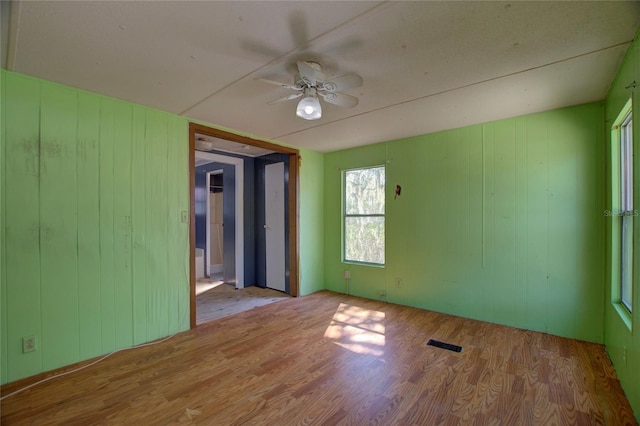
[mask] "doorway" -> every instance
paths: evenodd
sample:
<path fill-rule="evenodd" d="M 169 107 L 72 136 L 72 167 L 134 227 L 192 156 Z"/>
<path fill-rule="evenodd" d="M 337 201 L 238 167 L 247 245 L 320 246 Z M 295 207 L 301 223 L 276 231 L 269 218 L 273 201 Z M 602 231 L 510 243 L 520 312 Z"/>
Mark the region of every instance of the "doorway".
<path fill-rule="evenodd" d="M 203 257 L 203 266 L 196 264 L 196 278 L 210 275 L 211 269 L 210 265 L 211 241 L 209 230 L 210 214 L 210 196 L 211 174 L 222 172 L 226 178 L 223 183 L 223 202 L 224 206 L 222 234 L 224 250 L 222 254 L 223 278 L 225 283 L 234 285 L 238 289 L 245 287 L 244 226 L 244 164 L 242 159 L 214 153 L 199 151 L 197 157 L 199 165 L 194 172 L 194 190 L 191 196 L 193 197 L 194 235 L 193 243 Z M 197 269 L 204 267 L 204 271 Z"/>
<path fill-rule="evenodd" d="M 265 216 L 264 220 L 265 240 L 265 246 L 269 248 L 265 250 L 266 286 L 273 289 L 286 292 L 285 269 L 285 207 L 284 184 L 285 180 L 284 175 L 284 162 L 279 162 L 265 165 Z"/>
<path fill-rule="evenodd" d="M 191 212 L 190 231 L 190 320 L 191 328 L 196 327 L 196 302 L 195 257 L 195 219 L 196 215 L 195 190 L 195 150 L 196 134 L 208 136 L 241 144 L 246 147 L 248 146 L 266 149 L 279 154 L 285 154 L 288 164 L 283 166 L 288 175 L 288 183 L 281 189 L 289 199 L 285 212 L 285 220 L 283 225 L 287 232 L 284 238 L 285 256 L 289 269 L 288 280 L 288 294 L 295 297 L 299 294 L 298 227 L 299 151 L 294 149 L 250 138 L 233 133 L 190 122 L 189 130 L 190 208 Z M 243 274 L 245 267 L 237 264 L 239 259 L 244 259 L 243 249 L 238 247 L 242 244 L 243 238 L 242 234 L 238 239 L 238 232 L 242 232 L 243 227 L 239 225 L 236 229 L 236 239 L 239 243 L 236 247 L 236 267 L 237 285 L 245 286 Z M 242 160 L 236 158 L 235 178 L 241 180 L 243 175 L 241 168 Z M 238 202 L 242 203 L 243 196 L 237 196 L 235 201 L 239 212 L 244 212 L 244 205 L 237 206 Z M 222 156 L 228 160 L 233 157 Z M 206 153 L 212 156 L 217 154 Z"/>
<path fill-rule="evenodd" d="M 215 277 L 224 282 L 224 256 L 223 213 L 224 200 L 223 193 L 224 174 L 222 169 L 207 173 L 207 186 L 208 190 L 207 194 L 206 241 L 207 262 L 205 275 L 211 277 Z"/>

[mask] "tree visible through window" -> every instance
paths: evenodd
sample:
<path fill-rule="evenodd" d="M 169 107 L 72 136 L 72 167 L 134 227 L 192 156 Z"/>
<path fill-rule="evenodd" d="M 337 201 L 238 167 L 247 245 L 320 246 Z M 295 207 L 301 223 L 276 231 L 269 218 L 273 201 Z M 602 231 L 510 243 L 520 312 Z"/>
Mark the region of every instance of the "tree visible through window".
<path fill-rule="evenodd" d="M 385 261 L 385 166 L 380 166 L 353 170 L 344 171 L 344 208 L 343 212 L 344 246 L 344 260 L 350 262 L 358 262 L 384 265 Z"/>

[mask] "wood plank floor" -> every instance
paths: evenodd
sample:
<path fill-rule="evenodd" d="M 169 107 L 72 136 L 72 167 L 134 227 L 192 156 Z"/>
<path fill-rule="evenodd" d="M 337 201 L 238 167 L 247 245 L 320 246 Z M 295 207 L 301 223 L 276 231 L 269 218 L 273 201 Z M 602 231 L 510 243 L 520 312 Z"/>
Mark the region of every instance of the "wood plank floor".
<path fill-rule="evenodd" d="M 399 425 L 637 425 L 603 346 L 324 291 L 305 297 L 289 299 L 210 322 L 160 344 L 119 353 L 90 368 L 35 387 L 1 401 L 1 424 L 76 425 L 100 424 L 309 425 L 364 424 Z M 463 346 L 461 354 L 424 345 L 430 338 Z M 29 380 L 3 386 L 2 393 L 6 395 Z"/>

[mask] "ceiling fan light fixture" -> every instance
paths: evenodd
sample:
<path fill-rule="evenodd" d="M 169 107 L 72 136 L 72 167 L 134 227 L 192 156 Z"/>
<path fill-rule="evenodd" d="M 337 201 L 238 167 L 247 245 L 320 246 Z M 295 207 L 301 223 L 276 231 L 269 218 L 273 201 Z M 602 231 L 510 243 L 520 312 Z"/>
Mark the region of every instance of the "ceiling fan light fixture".
<path fill-rule="evenodd" d="M 321 105 L 317 96 L 309 95 L 300 100 L 297 106 L 296 115 L 301 118 L 308 120 L 315 120 L 321 118 L 322 112 Z"/>
<path fill-rule="evenodd" d="M 195 141 L 195 148 L 196 150 L 208 152 L 214 150 L 215 146 L 214 142 L 210 141 L 203 137 L 198 137 Z"/>

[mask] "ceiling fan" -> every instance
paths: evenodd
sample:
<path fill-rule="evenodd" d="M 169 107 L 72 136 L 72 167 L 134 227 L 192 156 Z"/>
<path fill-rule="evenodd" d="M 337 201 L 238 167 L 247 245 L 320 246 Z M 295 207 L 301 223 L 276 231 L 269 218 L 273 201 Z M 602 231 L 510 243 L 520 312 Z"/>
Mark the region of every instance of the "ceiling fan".
<path fill-rule="evenodd" d="M 267 104 L 273 104 L 295 99 L 302 97 L 298 104 L 296 111 L 296 116 L 309 120 L 315 120 L 321 118 L 322 112 L 319 96 L 329 103 L 343 107 L 356 107 L 359 98 L 338 92 L 362 86 L 363 78 L 356 74 L 347 74 L 340 77 L 327 79 L 323 73 L 320 63 L 309 61 L 297 61 L 297 67 L 298 71 L 295 76 L 293 84 L 287 84 L 271 80 L 260 78 L 258 80 L 298 92 L 269 102 Z"/>

